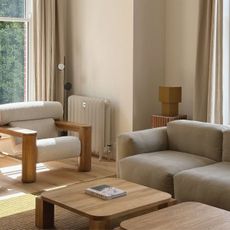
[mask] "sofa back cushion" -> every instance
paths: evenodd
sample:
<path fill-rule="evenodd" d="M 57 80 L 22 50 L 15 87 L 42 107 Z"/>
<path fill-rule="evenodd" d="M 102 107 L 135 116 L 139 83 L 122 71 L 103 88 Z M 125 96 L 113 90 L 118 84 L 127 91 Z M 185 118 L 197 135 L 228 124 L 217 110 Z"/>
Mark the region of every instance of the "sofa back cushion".
<path fill-rule="evenodd" d="M 223 130 L 223 126 L 203 122 L 184 120 L 179 120 L 177 121 L 169 122 L 167 126 L 167 130 L 169 146 L 170 150 L 180 151 L 198 155 L 217 161 L 221 161 L 222 157 L 222 152 Z"/>
<path fill-rule="evenodd" d="M 225 161 L 226 161 L 230 162 L 230 129 L 229 127 L 227 128 L 226 129 L 223 134 L 223 156 L 222 160 Z"/>

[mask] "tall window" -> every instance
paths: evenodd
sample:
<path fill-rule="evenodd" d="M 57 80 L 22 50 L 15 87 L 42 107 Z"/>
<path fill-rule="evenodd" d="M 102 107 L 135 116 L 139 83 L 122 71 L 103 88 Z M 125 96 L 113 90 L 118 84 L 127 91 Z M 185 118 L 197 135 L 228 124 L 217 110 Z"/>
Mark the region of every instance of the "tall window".
<path fill-rule="evenodd" d="M 31 8 L 31 0 L 0 0 L 0 104 L 23 101 L 27 99 L 28 71 L 29 73 L 29 39 Z"/>

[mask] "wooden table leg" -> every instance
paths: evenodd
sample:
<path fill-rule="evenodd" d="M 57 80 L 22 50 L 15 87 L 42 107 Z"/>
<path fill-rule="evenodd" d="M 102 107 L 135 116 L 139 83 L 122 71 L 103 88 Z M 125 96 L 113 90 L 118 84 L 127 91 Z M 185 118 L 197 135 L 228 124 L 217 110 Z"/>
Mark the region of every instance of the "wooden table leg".
<path fill-rule="evenodd" d="M 54 226 L 54 205 L 45 201 L 40 197 L 37 197 L 36 200 L 36 204 L 35 223 L 37 227 L 42 228 L 53 228 Z"/>
<path fill-rule="evenodd" d="M 90 224 L 89 229 L 92 230 L 106 230 L 110 229 L 110 222 L 105 220 L 96 220 L 90 219 Z"/>

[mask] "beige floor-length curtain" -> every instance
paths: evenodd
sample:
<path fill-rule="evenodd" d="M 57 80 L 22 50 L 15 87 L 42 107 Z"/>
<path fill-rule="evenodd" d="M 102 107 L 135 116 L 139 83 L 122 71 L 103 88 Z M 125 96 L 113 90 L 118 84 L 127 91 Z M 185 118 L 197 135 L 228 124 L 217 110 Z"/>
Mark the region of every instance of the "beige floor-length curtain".
<path fill-rule="evenodd" d="M 63 103 L 64 97 L 64 71 L 60 71 L 57 67 L 60 62 L 64 64 L 65 48 L 65 34 L 66 34 L 64 30 L 65 26 L 65 0 L 33 0 L 33 66 L 34 90 L 32 90 L 34 93 L 30 99 L 39 100 L 57 100 Z"/>
<path fill-rule="evenodd" d="M 194 108 L 194 112 L 193 116 L 194 120 L 206 121 L 214 123 L 223 123 L 223 75 L 222 77 L 223 68 L 222 64 L 223 60 L 223 0 L 200 0 L 200 10 L 199 31 L 198 40 L 197 61 L 196 70 L 195 89 Z"/>

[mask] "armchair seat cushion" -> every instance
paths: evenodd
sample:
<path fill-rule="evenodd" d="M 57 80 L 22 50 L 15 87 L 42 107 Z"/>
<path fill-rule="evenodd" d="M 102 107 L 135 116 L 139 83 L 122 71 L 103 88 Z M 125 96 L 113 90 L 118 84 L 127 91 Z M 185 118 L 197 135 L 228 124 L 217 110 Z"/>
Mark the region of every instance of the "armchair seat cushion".
<path fill-rule="evenodd" d="M 80 141 L 78 137 L 70 136 L 63 136 L 61 137 L 49 138 L 37 140 L 37 144 L 38 154 L 37 162 L 43 162 L 55 160 L 59 160 L 61 159 L 75 157 L 80 155 L 81 147 Z"/>
<path fill-rule="evenodd" d="M 205 166 L 216 162 L 212 160 L 204 157 L 183 152 L 172 151 L 170 150 L 156 152 L 139 154 L 132 156 L 124 158 L 119 161 L 120 175 L 121 178 L 140 184 L 173 194 L 173 176 L 177 173 L 183 170 L 192 168 L 197 167 Z"/>
<path fill-rule="evenodd" d="M 186 170 L 177 174 L 174 179 L 175 194 L 175 198 L 179 201 L 194 201 L 201 202 L 207 204 L 225 209 L 230 211 L 230 162 L 222 162 L 194 169 Z"/>

